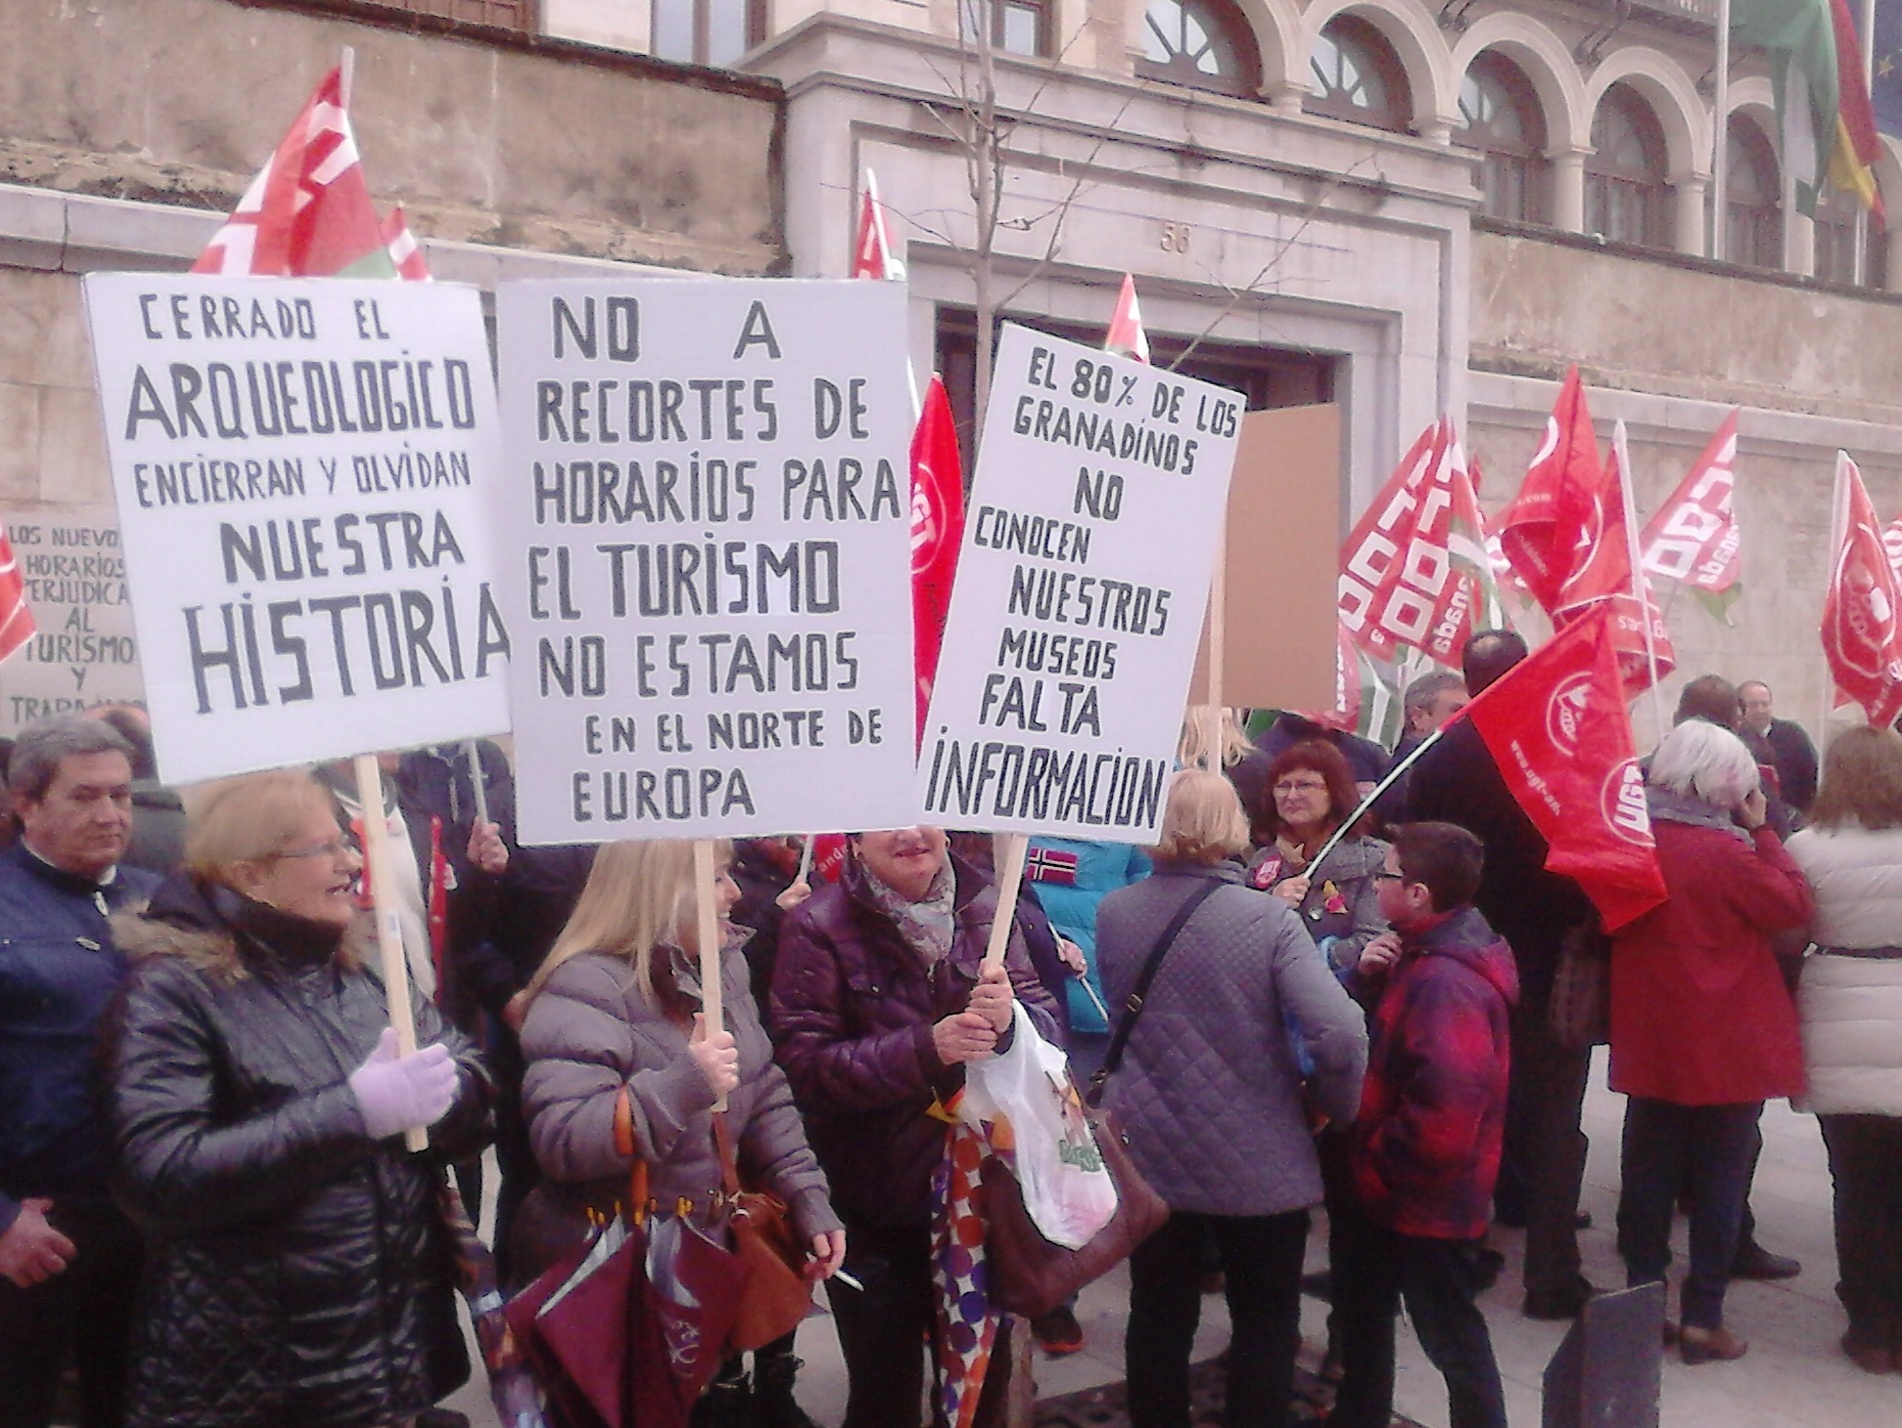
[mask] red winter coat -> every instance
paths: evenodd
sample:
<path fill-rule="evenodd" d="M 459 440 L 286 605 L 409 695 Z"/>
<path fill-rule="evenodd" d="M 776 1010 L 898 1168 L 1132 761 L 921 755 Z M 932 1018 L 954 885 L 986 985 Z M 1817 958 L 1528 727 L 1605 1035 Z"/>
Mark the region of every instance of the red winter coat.
<path fill-rule="evenodd" d="M 1437 1239 L 1476 1239 L 1487 1229 L 1502 1149 L 1510 1059 L 1510 1008 L 1519 998 L 1519 985 L 1512 951 L 1470 904 L 1422 932 L 1402 932 L 1402 954 L 1379 996 L 1355 973 L 1349 989 L 1372 1005 L 1370 1060 L 1350 1146 L 1357 1193 L 1366 1217 L 1402 1234 Z"/>
<path fill-rule="evenodd" d="M 1805 923 L 1813 907 L 1807 882 L 1769 827 L 1757 829 L 1748 843 L 1726 829 L 1657 819 L 1652 824 L 1669 899 L 1617 933 L 1613 938 L 1610 1085 L 1614 1091 L 1690 1106 L 1748 1102 L 1803 1094 L 1805 1081 L 1797 1011 L 1772 952 L 1770 934 Z"/>

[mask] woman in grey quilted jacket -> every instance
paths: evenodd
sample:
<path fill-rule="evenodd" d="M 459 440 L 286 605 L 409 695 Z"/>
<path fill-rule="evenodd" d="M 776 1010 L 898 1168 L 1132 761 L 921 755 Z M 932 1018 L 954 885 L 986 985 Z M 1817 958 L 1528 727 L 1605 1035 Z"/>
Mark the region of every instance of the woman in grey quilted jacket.
<path fill-rule="evenodd" d="M 521 1038 L 527 1065 L 522 1107 L 544 1181 L 522 1206 L 514 1233 L 515 1273 L 528 1279 L 590 1234 L 591 1218 L 614 1214 L 626 1197 L 632 1160 L 616 1148 L 613 1123 L 622 1087 L 628 1090 L 636 1154 L 648 1165 L 650 1202 L 664 1210 L 684 1204 L 688 1218 L 717 1237 L 725 1234 L 724 1211 L 713 1199 L 722 1179 L 711 1119 L 719 1096 L 727 1096 L 726 1119 L 744 1183 L 776 1193 L 788 1205 L 793 1227 L 810 1249 L 810 1277 L 830 1276 L 844 1255 L 845 1235 L 753 999 L 739 936 L 728 938 L 721 959 L 725 1027 L 704 1026 L 689 842 L 656 841 L 603 846 L 573 915 L 526 991 L 529 1001 Z M 722 923 L 739 896 L 723 847 L 716 885 Z M 744 1392 L 736 1375 L 723 1375 L 709 1391 L 717 1395 Z"/>
<path fill-rule="evenodd" d="M 1356 1114 L 1368 1048 L 1364 1022 L 1287 901 L 1245 886 L 1237 857 L 1248 845 L 1247 821 L 1231 785 L 1217 773 L 1185 769 L 1171 783 L 1153 877 L 1108 895 L 1099 910 L 1098 947 L 1111 1007 L 1124 1006 L 1152 950 L 1185 902 L 1212 881 L 1216 885 L 1184 923 L 1161 961 L 1108 1092 L 1137 1166 L 1171 1207 L 1171 1220 L 1131 1257 L 1131 1301 L 1125 1351 L 1132 1428 L 1185 1428 L 1189 1421 L 1188 1361 L 1199 1313 L 1199 1244 L 1212 1234 L 1221 1256 L 1233 1333 L 1229 1356 L 1226 1421 L 1235 1424 L 1286 1425 L 1299 1328 L 1299 1284 L 1310 1209 L 1322 1196 L 1295 1039 L 1306 1049 L 1308 1102 L 1328 1117 L 1348 1121 Z"/>

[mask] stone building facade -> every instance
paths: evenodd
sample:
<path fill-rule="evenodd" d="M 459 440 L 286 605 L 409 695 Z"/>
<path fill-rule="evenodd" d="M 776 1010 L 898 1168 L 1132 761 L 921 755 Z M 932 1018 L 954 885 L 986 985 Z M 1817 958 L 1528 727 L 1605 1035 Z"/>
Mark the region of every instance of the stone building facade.
<path fill-rule="evenodd" d="M 815 277 L 846 272 L 862 174 L 874 170 L 908 265 L 914 366 L 941 368 L 967 405 L 975 357 L 976 259 L 1008 314 L 1089 340 L 1105 326 L 1122 272 L 1134 273 L 1157 358 L 1244 388 L 1257 406 L 1332 399 L 1345 413 L 1343 472 L 1315 497 L 1351 517 L 1421 426 L 1450 411 L 1485 471 L 1489 505 L 1511 494 L 1568 362 L 1581 366 L 1601 428 L 1630 423 L 1638 504 L 1646 514 L 1669 491 L 1732 403 L 1743 406 L 1739 496 L 1747 588 L 1728 629 L 1683 600 L 1670 609 L 1682 670 L 1769 679 L 1785 712 L 1815 723 L 1824 683 L 1816 644 L 1834 450 L 1857 455 L 1883 517 L 1902 504 L 1897 276 L 1880 235 L 1860 256 L 1847 210 L 1802 218 L 1781 169 L 1763 56 L 1735 55 L 1725 124 L 1713 114 L 1714 0 L 390 0 L 124 0 L 108 8 L 21 0 L 0 65 L 0 459 L 0 508 L 9 516 L 108 499 L 71 274 L 88 267 L 184 264 L 342 43 L 358 47 L 357 129 L 379 200 L 403 199 L 439 273 L 478 281 L 615 260 Z M 969 174 L 985 102 L 994 102 L 1008 152 L 994 232 L 978 232 Z M 1724 132 L 1729 201 L 1712 224 L 1713 135 Z M 1902 194 L 1893 152 L 1880 172 Z"/>

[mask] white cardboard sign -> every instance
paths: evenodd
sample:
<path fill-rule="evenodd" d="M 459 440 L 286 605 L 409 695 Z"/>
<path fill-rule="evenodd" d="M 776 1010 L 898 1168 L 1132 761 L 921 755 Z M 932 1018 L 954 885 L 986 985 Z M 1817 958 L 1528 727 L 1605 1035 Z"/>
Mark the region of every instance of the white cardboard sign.
<path fill-rule="evenodd" d="M 1000 346 L 944 642 L 918 768 L 926 821 L 948 827 L 1135 842 L 1156 836 L 1203 620 L 1244 404 L 1236 392 L 1010 325 Z"/>
<path fill-rule="evenodd" d="M 903 289 L 872 282 L 628 279 L 507 283 L 497 301 L 507 480 L 497 493 L 494 524 L 505 540 L 497 586 L 517 648 L 510 679 L 521 839 L 527 843 L 765 834 L 914 824 L 909 461 L 912 402 L 907 386 Z"/>
<path fill-rule="evenodd" d="M 496 733 L 506 727 L 506 634 L 491 594 L 486 489 L 496 480 L 498 437 L 491 372 L 478 292 L 450 284 L 100 273 L 83 281 L 143 673 L 162 776 L 180 784 L 291 763 Z"/>

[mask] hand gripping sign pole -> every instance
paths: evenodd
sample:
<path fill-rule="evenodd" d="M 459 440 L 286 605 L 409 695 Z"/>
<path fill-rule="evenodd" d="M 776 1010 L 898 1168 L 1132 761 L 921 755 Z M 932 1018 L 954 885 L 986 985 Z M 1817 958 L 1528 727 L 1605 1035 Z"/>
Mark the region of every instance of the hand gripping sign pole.
<path fill-rule="evenodd" d="M 370 875 L 382 975 L 388 1000 L 391 1023 L 397 1034 L 399 1057 L 416 1053 L 417 1042 L 400 918 L 393 897 L 393 876 L 387 823 L 383 815 L 382 782 L 375 754 L 358 754 L 353 761 L 360 807 L 364 858 Z M 427 1148 L 427 1132 L 420 1127 L 405 1132 L 406 1147 L 414 1152 Z"/>

